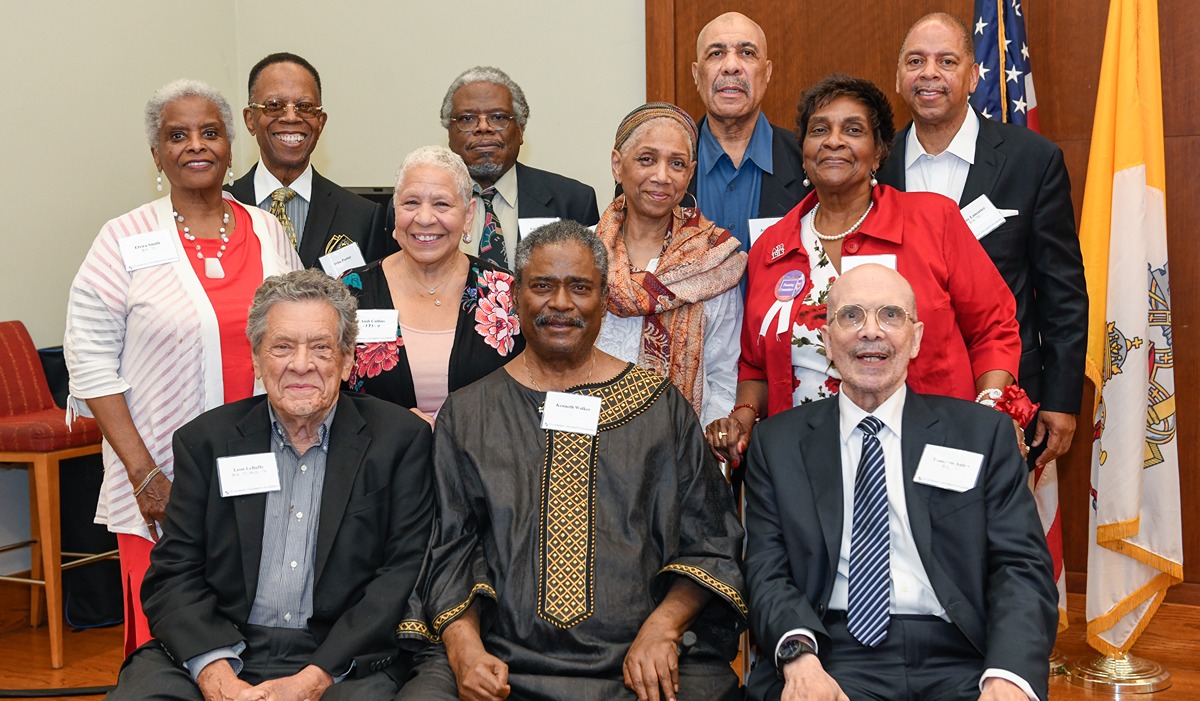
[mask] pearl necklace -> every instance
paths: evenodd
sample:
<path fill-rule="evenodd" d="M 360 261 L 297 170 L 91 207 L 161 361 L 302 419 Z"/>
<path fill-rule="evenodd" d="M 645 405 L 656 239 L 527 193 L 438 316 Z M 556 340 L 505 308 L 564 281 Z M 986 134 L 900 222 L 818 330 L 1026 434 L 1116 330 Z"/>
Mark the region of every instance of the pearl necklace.
<path fill-rule="evenodd" d="M 835 235 L 826 235 L 822 234 L 815 229 L 815 220 L 820 207 L 819 201 L 812 211 L 812 216 L 809 221 L 809 228 L 816 237 L 824 241 L 835 241 L 840 240 L 853 233 L 856 232 L 873 208 L 873 201 L 871 201 L 863 214 L 852 226 L 842 233 Z"/>
<path fill-rule="evenodd" d="M 196 242 L 196 236 L 190 233 L 190 227 L 182 226 L 182 231 L 184 238 L 195 245 L 196 257 L 204 261 L 205 277 L 212 279 L 220 279 L 226 277 L 220 260 L 229 242 L 225 227 L 229 222 L 229 213 L 223 210 L 222 225 L 218 231 L 222 243 L 215 258 L 206 259 L 202 253 L 200 244 Z M 173 215 L 180 224 L 184 224 L 185 218 L 173 209 Z"/>

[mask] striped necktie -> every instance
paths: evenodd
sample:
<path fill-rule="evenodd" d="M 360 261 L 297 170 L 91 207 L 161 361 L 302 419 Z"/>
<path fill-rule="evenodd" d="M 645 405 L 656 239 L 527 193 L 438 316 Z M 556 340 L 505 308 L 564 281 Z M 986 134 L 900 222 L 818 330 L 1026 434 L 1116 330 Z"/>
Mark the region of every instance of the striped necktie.
<path fill-rule="evenodd" d="M 484 218 L 479 249 L 480 257 L 490 261 L 502 268 L 509 269 L 507 260 L 505 242 L 499 219 L 495 213 L 493 206 L 493 199 L 497 193 L 496 187 L 490 187 L 483 190 L 480 194 L 484 203 Z"/>
<path fill-rule="evenodd" d="M 292 221 L 285 209 L 285 204 L 294 198 L 297 193 L 289 187 L 282 187 L 275 190 L 271 196 L 271 203 L 269 212 L 277 218 L 288 236 L 293 248 L 298 248 L 298 243 L 294 226 Z"/>
<path fill-rule="evenodd" d="M 887 637 L 890 597 L 888 501 L 883 450 L 877 435 L 883 424 L 875 416 L 866 416 L 858 426 L 863 432 L 862 451 L 854 486 L 847 611 L 848 631 L 865 646 L 876 647 Z"/>

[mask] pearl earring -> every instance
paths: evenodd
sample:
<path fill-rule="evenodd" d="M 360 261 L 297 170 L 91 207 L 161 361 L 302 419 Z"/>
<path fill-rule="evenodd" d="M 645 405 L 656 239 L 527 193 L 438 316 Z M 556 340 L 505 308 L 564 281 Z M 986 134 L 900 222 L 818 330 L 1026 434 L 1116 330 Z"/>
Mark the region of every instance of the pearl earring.
<path fill-rule="evenodd" d="M 228 183 L 231 187 L 234 183 L 234 175 L 231 164 L 227 171 Z"/>
<path fill-rule="evenodd" d="M 163 189 L 161 171 L 156 178 L 156 188 L 160 193 Z"/>
<path fill-rule="evenodd" d="M 878 181 L 876 178 L 876 170 L 871 170 L 870 186 L 873 188 L 878 185 Z"/>
<path fill-rule="evenodd" d="M 462 240 L 464 244 L 470 244 L 473 239 L 470 230 L 465 230 L 462 236 Z"/>
<path fill-rule="evenodd" d="M 804 177 L 802 181 L 802 185 L 807 188 L 812 184 L 808 177 L 805 171 L 802 170 Z"/>

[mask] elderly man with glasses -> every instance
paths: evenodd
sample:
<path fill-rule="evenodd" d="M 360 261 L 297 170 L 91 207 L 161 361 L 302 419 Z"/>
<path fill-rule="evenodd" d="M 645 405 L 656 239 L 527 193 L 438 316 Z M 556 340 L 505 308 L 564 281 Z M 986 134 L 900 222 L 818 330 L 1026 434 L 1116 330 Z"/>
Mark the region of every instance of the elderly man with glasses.
<path fill-rule="evenodd" d="M 329 116 L 321 102 L 321 84 L 318 72 L 306 59 L 291 53 L 274 53 L 263 58 L 251 69 L 248 82 L 249 101 L 243 112 L 246 127 L 259 145 L 260 161 L 228 188 L 239 201 L 269 211 L 279 219 L 306 267 L 323 266 L 331 275 L 349 267 L 376 260 L 399 249 L 383 227 L 383 207 L 344 189 L 316 172 L 309 161 Z M 361 260 L 353 252 L 350 247 L 357 247 Z"/>
<path fill-rule="evenodd" d="M 842 375 L 839 395 L 793 408 L 763 421 L 754 432 L 747 451 L 746 502 L 746 571 L 752 629 L 766 655 L 751 675 L 748 698 L 829 700 L 871 698 L 1046 700 L 1049 656 L 1058 624 L 1052 564 L 1008 416 L 966 400 L 915 393 L 905 386 L 910 361 L 918 355 L 924 332 L 912 288 L 898 272 L 870 263 L 847 271 L 833 284 L 828 295 L 829 321 L 821 330 L 828 357 Z"/>

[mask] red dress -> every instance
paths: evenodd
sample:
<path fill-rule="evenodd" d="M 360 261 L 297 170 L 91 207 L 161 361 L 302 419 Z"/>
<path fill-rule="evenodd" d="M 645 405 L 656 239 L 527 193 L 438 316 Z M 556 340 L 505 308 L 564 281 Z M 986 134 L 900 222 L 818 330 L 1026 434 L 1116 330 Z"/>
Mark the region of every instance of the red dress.
<path fill-rule="evenodd" d="M 857 232 L 843 239 L 842 257 L 889 254 L 896 256 L 896 268 L 914 288 L 919 319 L 926 325 L 919 355 L 909 365 L 907 383 L 917 392 L 975 399 L 975 378 L 990 370 L 1004 370 L 1017 377 L 1021 347 L 1014 300 L 1010 290 L 950 199 L 933 193 L 901 192 L 884 185 L 873 189 L 874 207 Z M 792 308 L 792 322 L 823 318 L 826 309 L 799 304 L 811 287 L 809 258 L 800 241 L 801 218 L 818 203 L 815 191 L 760 237 L 750 251 L 747 269 L 746 308 L 742 329 L 739 380 L 765 380 L 768 384 L 768 416 L 792 407 L 794 376 L 791 361 L 792 323 L 780 334 L 774 322 L 760 335 L 763 320 L 776 300 L 776 287 L 785 274 L 799 270 L 805 281 Z"/>

